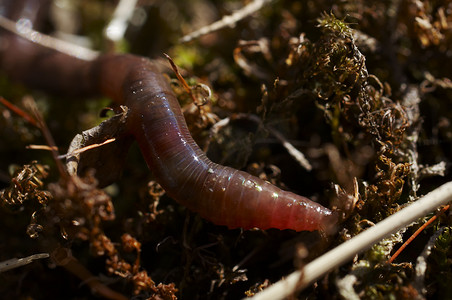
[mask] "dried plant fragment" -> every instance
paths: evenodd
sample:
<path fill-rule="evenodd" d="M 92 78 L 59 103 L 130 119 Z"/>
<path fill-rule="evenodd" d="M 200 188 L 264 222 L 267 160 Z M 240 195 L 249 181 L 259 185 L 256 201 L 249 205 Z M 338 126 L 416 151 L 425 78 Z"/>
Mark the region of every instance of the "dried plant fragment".
<path fill-rule="evenodd" d="M 132 142 L 131 137 L 124 137 L 125 126 L 128 110 L 124 105 L 119 113 L 95 127 L 76 135 L 72 141 L 68 150 L 66 165 L 69 173 L 73 175 L 82 175 L 89 170 L 96 170 L 95 175 L 100 186 L 105 186 L 114 182 L 120 178 L 127 153 Z M 80 149 L 85 149 L 94 144 L 101 146 L 81 152 Z M 107 144 L 105 142 L 111 139 L 115 139 L 115 142 Z"/>
<path fill-rule="evenodd" d="M 52 195 L 47 191 L 41 190 L 44 186 L 43 180 L 49 175 L 49 167 L 38 163 L 37 161 L 33 161 L 30 165 L 25 165 L 20 169 L 16 170 L 11 180 L 10 187 L 0 191 L 0 198 L 2 201 L 2 205 L 13 206 L 19 206 L 24 204 L 24 202 L 35 199 L 42 205 L 47 204 Z"/>

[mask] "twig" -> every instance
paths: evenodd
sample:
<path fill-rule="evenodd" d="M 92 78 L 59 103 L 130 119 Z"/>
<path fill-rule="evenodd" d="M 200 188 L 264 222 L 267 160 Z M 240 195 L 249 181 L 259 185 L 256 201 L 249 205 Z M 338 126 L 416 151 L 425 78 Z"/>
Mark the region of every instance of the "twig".
<path fill-rule="evenodd" d="M 10 110 L 31 124 L 36 127 L 39 127 L 37 122 L 33 117 L 23 110 L 10 102 L 2 97 L 0 95 L 0 103 L 2 104 Z"/>
<path fill-rule="evenodd" d="M 46 149 L 51 151 L 61 176 L 66 177 L 67 173 L 64 167 L 58 159 L 59 155 L 58 153 L 58 149 L 50 132 L 40 112 L 39 111 L 33 98 L 29 97 L 25 98 L 25 103 L 33 113 L 34 117 L 29 114 L 20 108 L 16 106 L 0 96 L 0 102 L 4 105 L 10 110 L 18 115 L 39 129 L 42 133 L 48 144 L 48 148 Z M 30 146 L 27 148 L 33 149 L 37 149 L 37 146 Z"/>
<path fill-rule="evenodd" d="M 432 223 L 441 215 L 448 210 L 450 206 L 446 205 L 446 206 L 434 216 L 432 217 L 425 223 L 413 234 L 410 237 L 391 257 L 388 261 L 388 263 L 392 263 L 405 248 L 419 235 L 419 233 L 423 231 L 426 227 Z"/>
<path fill-rule="evenodd" d="M 266 126 L 267 130 L 277 139 L 280 141 L 283 146 L 294 159 L 304 168 L 308 171 L 312 171 L 312 166 L 306 158 L 304 154 L 293 146 L 280 132 L 273 128 L 269 126 Z"/>
<path fill-rule="evenodd" d="M 427 291 L 424 283 L 425 275 L 427 268 L 427 259 L 430 255 L 435 244 L 438 238 L 444 231 L 446 227 L 441 227 L 438 231 L 433 234 L 427 243 L 422 252 L 418 257 L 416 261 L 415 272 L 415 277 L 412 285 L 418 292 L 420 296 L 421 296 L 425 296 Z M 418 299 L 422 299 L 421 297 Z"/>
<path fill-rule="evenodd" d="M 24 100 L 25 104 L 34 115 L 34 119 L 36 120 L 37 126 L 40 130 L 49 146 L 54 160 L 59 172 L 62 178 L 68 179 L 68 174 L 64 166 L 58 158 L 59 154 L 58 152 L 58 148 L 50 131 L 45 122 L 43 117 L 38 108 L 35 101 L 33 97 L 26 97 Z"/>
<path fill-rule="evenodd" d="M 0 272 L 4 272 L 13 269 L 29 264 L 35 260 L 41 259 L 50 257 L 48 253 L 39 253 L 41 254 L 36 254 L 28 256 L 29 257 L 19 258 L 15 258 L 0 262 Z"/>
<path fill-rule="evenodd" d="M 242 114 L 234 114 L 233 119 L 245 119 L 250 120 L 260 125 L 262 125 L 267 129 L 269 133 L 275 137 L 283 146 L 288 152 L 300 165 L 302 167 L 309 171 L 312 171 L 312 166 L 306 158 L 304 154 L 293 146 L 281 133 L 272 127 L 268 125 L 263 125 L 262 120 L 258 116 L 249 114 Z M 210 136 L 209 140 L 211 140 L 213 136 L 217 134 L 220 129 L 228 125 L 231 120 L 232 119 L 228 117 L 221 120 L 212 126 L 209 136 Z"/>
<path fill-rule="evenodd" d="M 199 83 L 194 86 L 190 87 L 183 77 L 179 70 L 177 66 L 169 55 L 165 53 L 162 54 L 167 58 L 179 82 L 191 98 L 194 103 L 198 109 L 202 106 L 206 105 L 211 98 L 212 97 L 212 93 L 209 87 L 205 84 Z M 197 98 L 202 98 L 201 101 Z M 195 95 L 194 91 L 196 93 L 196 97 Z"/>
<path fill-rule="evenodd" d="M 117 140 L 114 138 L 110 138 L 101 143 L 92 144 L 79 149 L 73 151 L 69 153 L 63 154 L 58 156 L 59 159 L 64 159 L 68 157 L 74 156 L 78 154 L 82 153 L 88 150 L 102 146 L 113 142 Z"/>
<path fill-rule="evenodd" d="M 27 146 L 26 145 L 26 149 L 38 150 L 42 150 L 53 151 L 53 150 L 58 151 L 58 148 L 56 147 L 51 147 L 47 145 L 37 145 L 31 144 Z"/>
<path fill-rule="evenodd" d="M 24 24 L 18 22 L 14 22 L 0 15 L 0 27 L 5 29 L 34 43 L 36 43 L 48 48 L 51 48 L 71 56 L 76 57 L 83 60 L 92 60 L 96 58 L 99 54 L 98 52 L 81 46 L 58 39 L 52 37 L 36 31 L 31 28 L 31 22 L 29 25 L 24 22 Z"/>
<path fill-rule="evenodd" d="M 186 35 L 180 39 L 181 44 L 190 41 L 201 36 L 208 34 L 226 27 L 232 27 L 239 21 L 261 9 L 265 4 L 269 4 L 275 0 L 254 0 L 244 7 L 228 16 L 224 16 L 222 19 L 207 26 L 205 26 L 191 33 Z"/>
<path fill-rule="evenodd" d="M 197 101 L 192 92 L 190 87 L 189 87 L 187 83 L 181 74 L 177 66 L 169 55 L 165 53 L 162 54 L 167 58 L 167 59 L 171 66 L 177 78 L 184 89 L 189 95 L 192 99 L 193 103 L 197 104 Z"/>
<path fill-rule="evenodd" d="M 356 254 L 368 249 L 377 242 L 429 213 L 438 207 L 452 201 L 452 182 L 448 182 L 419 199 L 415 202 L 361 233 L 306 265 L 303 269 L 294 272 L 285 278 L 247 300 L 271 300 L 282 299 L 308 286 L 309 284 L 318 279 L 329 271 L 340 266 L 353 258 Z"/>
<path fill-rule="evenodd" d="M 40 130 L 44 137 L 47 142 L 48 146 L 42 146 L 30 145 L 26 147 L 29 149 L 42 149 L 51 151 L 56 164 L 61 175 L 66 178 L 67 174 L 66 170 L 59 160 L 58 148 L 56 145 L 51 133 L 50 133 L 49 129 L 44 121 L 44 119 L 39 111 L 33 98 L 29 97 L 25 98 L 25 103 L 28 107 L 31 112 L 33 112 L 34 116 L 32 116 L 22 109 L 0 96 L 0 103 L 7 107 L 10 110 Z"/>
<path fill-rule="evenodd" d="M 114 14 L 112 19 L 108 25 L 105 30 L 105 36 L 111 40 L 115 42 L 123 39 L 127 26 L 128 21 L 130 20 L 133 14 L 134 10 L 136 6 L 137 0 L 121 0 L 116 7 Z"/>
<path fill-rule="evenodd" d="M 55 263 L 60 266 L 65 268 L 68 271 L 86 283 L 90 288 L 103 297 L 107 299 L 118 300 L 124 300 L 129 299 L 121 294 L 111 289 L 105 285 L 96 277 L 74 257 L 69 249 L 61 247 L 57 247 L 51 254 L 51 256 Z"/>

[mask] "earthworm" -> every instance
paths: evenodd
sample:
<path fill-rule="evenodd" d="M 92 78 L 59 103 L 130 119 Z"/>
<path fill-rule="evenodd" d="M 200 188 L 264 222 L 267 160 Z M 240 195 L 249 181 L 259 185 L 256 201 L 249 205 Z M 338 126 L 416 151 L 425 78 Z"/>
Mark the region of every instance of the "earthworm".
<path fill-rule="evenodd" d="M 104 54 L 91 61 L 86 61 L 55 51 L 13 35 L 4 33 L 2 39 L 3 46 L 0 53 L 0 66 L 11 77 L 33 87 L 74 96 L 83 96 L 100 94 L 110 97 L 118 105 L 128 106 L 128 115 L 126 125 L 126 132 L 134 137 L 138 143 L 144 158 L 160 184 L 173 199 L 217 225 L 225 225 L 230 228 L 291 229 L 299 231 L 327 230 L 337 224 L 337 215 L 330 210 L 306 198 L 284 190 L 245 172 L 217 164 L 209 160 L 190 135 L 178 101 L 167 80 L 148 59 L 128 54 L 124 55 Z"/>

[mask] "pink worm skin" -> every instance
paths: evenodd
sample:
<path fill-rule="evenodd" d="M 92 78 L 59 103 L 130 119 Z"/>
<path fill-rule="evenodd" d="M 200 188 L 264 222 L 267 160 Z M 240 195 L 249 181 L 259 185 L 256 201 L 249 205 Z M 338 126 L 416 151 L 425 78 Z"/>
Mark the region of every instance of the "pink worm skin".
<path fill-rule="evenodd" d="M 193 211 L 197 212 L 204 218 L 218 225 L 225 225 L 231 228 L 240 227 L 246 229 L 257 227 L 261 229 L 276 228 L 280 229 L 309 230 L 326 229 L 334 218 L 330 210 L 308 199 L 283 190 L 247 173 L 211 162 L 194 141 L 189 132 L 178 102 L 166 79 L 157 72 L 150 61 L 135 57 L 129 56 L 112 58 L 119 61 L 124 60 L 129 67 L 122 86 L 122 97 L 117 98 L 117 103 L 123 99 L 125 105 L 129 107 L 133 119 L 129 121 L 130 131 L 137 141 L 150 169 L 154 172 L 160 183 L 170 196 Z M 118 62 L 111 65 L 117 66 Z"/>
<path fill-rule="evenodd" d="M 219 165 L 209 160 L 190 135 L 178 102 L 167 81 L 150 61 L 144 58 L 131 55 L 104 55 L 93 61 L 83 61 L 13 36 L 5 34 L 3 38 L 7 43 L 0 54 L 0 67 L 12 77 L 32 86 L 70 95 L 92 95 L 100 93 L 110 97 L 119 105 L 125 105 L 130 109 L 126 125 L 128 133 L 134 136 L 148 165 L 161 185 L 173 199 L 217 225 L 225 225 L 230 228 L 291 229 L 298 231 L 331 230 L 337 222 L 336 214 L 324 207 L 304 197 L 282 190 L 271 184 L 247 173 L 228 167 Z"/>

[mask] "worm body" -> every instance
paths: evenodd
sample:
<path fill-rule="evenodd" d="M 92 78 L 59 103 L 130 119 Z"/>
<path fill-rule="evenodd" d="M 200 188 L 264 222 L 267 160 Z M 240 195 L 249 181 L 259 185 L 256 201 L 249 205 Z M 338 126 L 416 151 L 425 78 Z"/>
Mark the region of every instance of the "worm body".
<path fill-rule="evenodd" d="M 129 109 L 127 132 L 135 138 L 149 167 L 168 194 L 181 204 L 198 213 L 204 218 L 218 225 L 225 225 L 231 228 L 240 228 L 248 229 L 256 227 L 262 229 L 274 228 L 301 231 L 325 230 L 334 226 L 337 221 L 336 215 L 326 208 L 304 197 L 282 190 L 271 184 L 244 172 L 216 164 L 209 160 L 190 135 L 178 102 L 167 81 L 156 69 L 149 60 L 131 55 L 104 55 L 93 61 L 82 61 L 75 58 L 18 38 L 11 36 L 0 54 L 1 67 L 15 78 L 35 87 L 76 95 L 103 94 L 112 98 L 117 104 L 126 105 Z"/>

